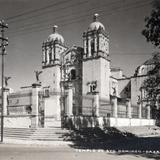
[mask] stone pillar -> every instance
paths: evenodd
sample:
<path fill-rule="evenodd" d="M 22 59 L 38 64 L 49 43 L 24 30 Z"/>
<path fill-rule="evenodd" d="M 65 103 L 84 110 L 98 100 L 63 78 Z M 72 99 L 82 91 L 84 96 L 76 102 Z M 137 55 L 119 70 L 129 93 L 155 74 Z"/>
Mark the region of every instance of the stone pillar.
<path fill-rule="evenodd" d="M 150 105 L 145 106 L 147 107 L 147 119 L 150 119 L 151 117 L 150 110 L 151 112 L 150 107 Z"/>
<path fill-rule="evenodd" d="M 118 97 L 114 96 L 112 97 L 113 107 L 113 117 L 116 118 L 118 117 L 118 111 L 117 98 Z"/>
<path fill-rule="evenodd" d="M 47 62 L 47 47 L 45 45 L 44 50 L 44 54 L 45 58 L 43 59 L 45 59 L 44 64 L 48 63 Z"/>
<path fill-rule="evenodd" d="M 73 91 L 71 86 L 69 87 L 68 87 L 67 91 L 68 93 L 66 107 L 66 115 L 69 116 L 73 115 Z"/>
<path fill-rule="evenodd" d="M 51 56 L 51 60 L 50 61 L 52 65 L 53 63 L 54 56 L 53 51 L 53 47 L 52 43 L 50 47 Z"/>
<path fill-rule="evenodd" d="M 9 94 L 9 88 L 4 88 L 4 95 L 3 99 L 4 97 L 3 103 L 4 101 L 4 105 L 3 108 L 4 106 L 3 111 L 3 115 L 6 116 L 7 114 L 7 110 L 8 102 L 7 98 L 9 97 L 7 97 Z"/>
<path fill-rule="evenodd" d="M 97 53 L 99 50 L 99 35 L 97 33 Z"/>
<path fill-rule="evenodd" d="M 46 60 L 45 57 L 45 47 L 43 47 L 42 50 L 42 62 L 44 65 Z"/>
<path fill-rule="evenodd" d="M 99 116 L 99 104 L 100 106 L 99 101 L 99 95 L 100 94 L 96 93 L 94 95 L 94 104 L 93 105 L 96 117 L 97 116 Z"/>
<path fill-rule="evenodd" d="M 34 128 L 38 127 L 39 117 L 38 118 L 39 114 L 39 98 L 38 100 L 39 96 L 38 98 L 38 92 L 40 89 L 41 85 L 39 84 L 32 84 L 32 98 L 31 96 L 32 104 L 32 116 L 31 123 L 31 127 Z"/>
<path fill-rule="evenodd" d="M 91 37 L 88 37 L 88 57 L 91 57 Z"/>
<path fill-rule="evenodd" d="M 138 118 L 141 119 L 142 117 L 142 107 L 141 103 L 138 103 Z"/>
<path fill-rule="evenodd" d="M 83 41 L 84 53 L 86 57 L 87 52 L 86 48 L 87 50 L 86 43 L 86 39 L 85 37 Z"/>
<path fill-rule="evenodd" d="M 127 99 L 126 102 L 127 112 L 127 116 L 128 118 L 132 118 L 131 111 L 131 103 L 130 99 Z"/>
<path fill-rule="evenodd" d="M 49 60 L 50 62 L 49 57 L 49 47 L 46 47 L 46 64 L 49 64 Z"/>
<path fill-rule="evenodd" d="M 95 34 L 94 36 L 94 50 L 95 54 L 97 53 L 97 38 Z M 96 56 L 96 55 L 95 55 L 95 56 Z"/>

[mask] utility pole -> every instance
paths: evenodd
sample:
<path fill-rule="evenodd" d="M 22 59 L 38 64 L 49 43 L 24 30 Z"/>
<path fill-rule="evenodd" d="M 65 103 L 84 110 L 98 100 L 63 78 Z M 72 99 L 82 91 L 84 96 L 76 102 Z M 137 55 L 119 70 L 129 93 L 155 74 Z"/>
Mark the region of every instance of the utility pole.
<path fill-rule="evenodd" d="M 5 20 L 1 20 L 0 23 L 0 29 L 1 33 L 0 37 L 1 43 L 0 45 L 2 58 L 2 66 L 1 81 L 2 81 L 1 84 L 2 82 L 1 86 L 2 84 L 1 89 L 1 142 L 3 142 L 3 136 L 4 120 L 4 112 L 3 114 L 4 106 L 4 55 L 6 55 L 6 51 L 5 48 L 8 44 L 8 38 L 5 38 L 4 33 L 6 28 L 8 28 L 8 25 L 3 21 Z"/>

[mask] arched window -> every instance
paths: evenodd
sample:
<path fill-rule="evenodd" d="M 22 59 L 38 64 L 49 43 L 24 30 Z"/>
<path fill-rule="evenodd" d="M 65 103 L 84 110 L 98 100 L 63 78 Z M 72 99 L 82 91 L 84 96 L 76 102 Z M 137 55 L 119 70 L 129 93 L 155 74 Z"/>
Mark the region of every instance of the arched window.
<path fill-rule="evenodd" d="M 52 52 L 53 51 L 49 50 L 49 60 L 51 63 L 52 59 Z"/>
<path fill-rule="evenodd" d="M 93 56 L 94 55 L 94 51 L 95 45 L 93 39 L 91 42 L 91 55 Z"/>
<path fill-rule="evenodd" d="M 47 63 L 47 47 L 45 45 L 45 63 Z"/>

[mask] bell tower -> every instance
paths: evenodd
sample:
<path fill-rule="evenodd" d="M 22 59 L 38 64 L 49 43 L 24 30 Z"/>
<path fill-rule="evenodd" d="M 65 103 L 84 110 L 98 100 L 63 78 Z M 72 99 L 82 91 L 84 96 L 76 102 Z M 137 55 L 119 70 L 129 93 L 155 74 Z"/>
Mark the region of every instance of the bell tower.
<path fill-rule="evenodd" d="M 83 62 L 83 93 L 84 95 L 89 94 L 93 94 L 98 92 L 100 97 L 110 101 L 109 88 L 110 69 L 109 50 L 109 38 L 107 33 L 106 33 L 104 25 L 100 22 L 98 20 L 98 14 L 94 14 L 93 21 L 89 26 L 87 31 L 83 33 L 83 45 L 84 49 Z"/>
<path fill-rule="evenodd" d="M 105 31 L 105 28 L 103 24 L 98 21 L 98 14 L 94 14 L 93 21 L 89 26 L 88 31 L 83 33 L 83 38 L 84 54 L 83 58 L 86 59 L 90 59 L 99 57 L 103 57 L 107 59 L 109 55 L 109 38 Z"/>
<path fill-rule="evenodd" d="M 42 68 L 43 70 L 41 76 L 41 81 L 43 88 L 44 95 L 45 99 L 44 104 L 45 126 L 49 126 L 48 127 L 55 125 L 59 125 L 60 127 L 61 110 L 60 99 L 60 94 L 61 88 L 60 90 L 61 74 L 61 57 L 62 53 L 68 48 L 64 45 L 64 38 L 58 33 L 57 28 L 59 28 L 55 25 L 53 28 L 53 32 L 48 38 L 42 45 Z"/>
<path fill-rule="evenodd" d="M 45 68 L 54 66 L 58 64 L 60 64 L 60 57 L 61 53 L 63 53 L 66 49 L 66 47 L 64 45 L 64 38 L 59 34 L 57 30 L 58 30 L 58 26 L 56 25 L 54 25 L 53 28 L 53 33 L 48 37 L 47 41 L 43 42 L 42 47 L 42 68 Z"/>
<path fill-rule="evenodd" d="M 53 32 L 48 38 L 44 43 L 43 41 L 42 48 L 42 66 L 43 72 L 41 77 L 42 81 L 42 85 L 45 87 L 48 87 L 48 85 L 50 89 L 56 92 L 59 92 L 60 90 L 60 66 L 61 64 L 60 59 L 61 55 L 67 48 L 64 44 L 64 38 L 59 34 L 57 30 L 58 30 L 58 26 L 56 25 L 54 25 L 53 28 Z"/>

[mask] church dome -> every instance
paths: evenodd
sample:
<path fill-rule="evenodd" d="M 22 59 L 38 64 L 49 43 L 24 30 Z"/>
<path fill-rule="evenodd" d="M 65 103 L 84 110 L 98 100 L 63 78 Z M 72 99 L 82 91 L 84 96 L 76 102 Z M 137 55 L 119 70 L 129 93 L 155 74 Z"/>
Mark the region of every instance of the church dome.
<path fill-rule="evenodd" d="M 49 42 L 54 41 L 58 41 L 58 42 L 63 44 L 64 43 L 64 39 L 62 35 L 60 35 L 57 31 L 58 26 L 54 25 L 53 28 L 53 33 L 50 35 L 49 36 L 47 40 Z"/>
<path fill-rule="evenodd" d="M 94 14 L 93 21 L 90 25 L 89 24 L 88 31 L 90 31 L 97 30 L 101 28 L 101 29 L 105 30 L 105 29 L 104 25 L 100 22 L 98 21 L 98 17 L 99 15 L 98 14 Z"/>

